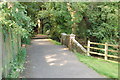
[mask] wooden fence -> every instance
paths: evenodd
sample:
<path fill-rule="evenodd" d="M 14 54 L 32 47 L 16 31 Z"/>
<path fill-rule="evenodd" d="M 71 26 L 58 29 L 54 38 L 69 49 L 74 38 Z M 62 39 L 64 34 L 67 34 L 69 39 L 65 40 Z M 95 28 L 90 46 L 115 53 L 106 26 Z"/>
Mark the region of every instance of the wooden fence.
<path fill-rule="evenodd" d="M 104 43 L 100 43 L 90 42 L 88 39 L 88 44 L 89 45 L 83 47 L 81 44 L 76 41 L 75 36 L 76 35 L 72 34 L 61 33 L 61 42 L 62 44 L 67 46 L 70 50 L 75 51 L 81 53 L 87 53 L 88 56 L 90 56 L 90 54 L 94 54 L 102 56 L 104 56 L 104 59 L 107 60 L 108 60 L 108 57 L 114 58 L 118 58 L 116 59 L 120 58 L 120 57 L 113 55 L 109 55 L 108 52 L 114 52 L 119 54 L 119 50 L 109 50 L 109 46 L 111 46 L 115 48 L 119 48 L 119 46 L 117 45 L 112 45 L 107 43 L 103 44 Z M 90 45 L 102 45 L 105 47 L 103 48 L 93 47 Z M 96 51 L 95 53 L 94 50 L 102 50 L 104 53 L 99 53 Z M 84 48 L 85 47 L 87 48 L 87 50 Z M 91 50 L 92 48 L 93 50 Z"/>
<path fill-rule="evenodd" d="M 112 45 L 107 43 L 103 44 L 104 43 L 100 43 L 90 42 L 88 39 L 88 45 L 86 46 L 87 48 L 87 55 L 90 56 L 90 54 L 95 54 L 99 55 L 104 56 L 104 59 L 107 60 L 108 60 L 108 57 L 117 58 L 117 59 L 120 58 L 120 57 L 112 55 L 109 55 L 108 52 L 112 52 L 119 53 L 119 51 L 117 50 L 109 50 L 109 48 L 107 47 L 111 46 L 118 49 L 119 47 L 119 45 Z M 105 47 L 103 48 L 91 47 L 91 44 L 96 45 L 103 45 Z M 91 51 L 90 49 L 99 50 L 105 51 L 103 52 L 105 53 L 100 53 Z"/>

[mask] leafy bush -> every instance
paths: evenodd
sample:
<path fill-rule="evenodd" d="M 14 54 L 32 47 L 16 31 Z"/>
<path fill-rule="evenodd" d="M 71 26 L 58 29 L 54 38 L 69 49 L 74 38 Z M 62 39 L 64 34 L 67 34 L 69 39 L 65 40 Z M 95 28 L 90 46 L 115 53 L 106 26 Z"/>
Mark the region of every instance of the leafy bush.
<path fill-rule="evenodd" d="M 24 49 L 21 49 L 21 48 L 20 44 L 21 46 L 24 42 L 24 44 L 30 43 L 30 40 L 31 34 L 34 24 L 35 23 L 31 22 L 31 19 L 28 15 L 27 17 L 27 12 L 24 7 L 25 6 L 23 6 L 18 2 L 0 2 L 0 26 L 2 30 L 4 41 L 4 46 L 4 48 L 6 52 L 5 54 L 8 54 L 4 56 L 9 57 L 10 57 L 10 58 L 7 63 L 5 63 L 3 68 L 5 68 L 5 69 L 2 69 L 6 71 L 7 72 L 3 73 L 3 76 L 7 77 L 6 75 L 10 72 L 7 70 L 5 70 L 6 65 L 8 66 L 6 67 L 10 66 L 10 68 L 8 68 L 11 72 L 9 73 L 11 74 L 7 76 L 13 78 L 17 78 L 19 74 L 19 72 L 23 70 L 23 65 L 25 61 L 25 57 L 26 53 Z M 5 42 L 9 42 L 11 41 L 12 43 L 13 41 L 16 43 L 17 47 L 16 48 L 18 49 L 14 49 L 14 45 L 13 43 L 11 45 L 10 43 L 8 47 L 6 47 L 6 45 L 5 44 L 8 44 L 6 43 Z M 17 50 L 15 51 L 13 51 L 7 52 L 8 49 L 6 48 L 8 48 L 12 49 L 13 48 L 13 50 Z M 9 37 L 12 36 L 10 40 L 10 41 L 9 41 L 8 41 L 8 37 Z M 18 38 L 19 39 L 22 39 L 20 40 L 19 41 L 18 43 Z M 16 42 L 13 40 L 15 40 L 14 37 L 15 39 L 16 37 Z M 21 45 L 21 40 L 22 40 L 22 44 Z M 13 47 L 12 48 L 11 48 L 9 47 Z M 13 32 L 10 32 L 11 31 Z M 19 53 L 16 53 L 17 52 Z M 9 63 L 10 62 L 12 63 Z"/>
<path fill-rule="evenodd" d="M 25 48 L 21 48 L 19 51 L 19 52 L 16 57 L 16 58 L 13 59 L 10 64 L 11 66 L 10 65 L 11 68 L 10 73 L 7 78 L 18 78 L 20 74 L 20 71 L 21 73 L 24 69 L 24 64 L 26 60 L 26 49 Z"/>
<path fill-rule="evenodd" d="M 1 26 L 3 31 L 4 36 L 7 36 L 8 33 L 9 35 L 8 31 L 9 29 L 13 29 L 11 30 L 16 34 L 20 34 L 23 39 L 24 41 L 24 39 L 28 39 L 31 35 L 32 30 L 33 28 L 33 24 L 34 26 L 33 21 L 32 23 L 30 17 L 27 16 L 27 13 L 25 9 L 20 3 L 16 2 L 14 3 L 0 3 L 1 6 L 0 11 L 0 26 L 1 24 L 0 28 Z"/>

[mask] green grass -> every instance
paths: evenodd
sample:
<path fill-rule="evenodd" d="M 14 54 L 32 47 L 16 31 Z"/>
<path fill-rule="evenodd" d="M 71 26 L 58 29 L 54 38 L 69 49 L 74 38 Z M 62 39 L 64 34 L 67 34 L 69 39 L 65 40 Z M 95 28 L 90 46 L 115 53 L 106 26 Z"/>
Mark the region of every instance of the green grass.
<path fill-rule="evenodd" d="M 54 44 L 57 45 L 61 45 L 61 43 L 55 40 L 51 40 L 53 39 L 49 40 Z"/>
<path fill-rule="evenodd" d="M 116 63 L 111 62 L 100 59 L 85 55 L 78 53 L 76 53 L 77 56 L 79 60 L 87 65 L 91 68 L 93 69 L 100 74 L 109 78 L 118 78 L 118 64 Z"/>

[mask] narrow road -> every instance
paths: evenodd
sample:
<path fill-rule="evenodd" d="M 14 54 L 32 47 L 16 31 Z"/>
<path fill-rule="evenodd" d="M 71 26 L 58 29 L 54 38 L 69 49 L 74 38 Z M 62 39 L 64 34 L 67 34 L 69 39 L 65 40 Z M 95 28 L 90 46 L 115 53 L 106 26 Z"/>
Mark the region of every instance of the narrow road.
<path fill-rule="evenodd" d="M 33 39 L 31 43 L 32 43 L 27 49 L 27 60 L 26 65 L 25 63 L 26 68 L 22 74 L 22 77 L 25 78 L 100 78 L 104 77 L 100 75 L 93 70 L 89 68 L 84 64 L 78 61 L 78 60 L 74 53 L 68 50 L 69 49 L 62 45 L 55 45 L 51 42 L 50 41 L 49 39 Z"/>

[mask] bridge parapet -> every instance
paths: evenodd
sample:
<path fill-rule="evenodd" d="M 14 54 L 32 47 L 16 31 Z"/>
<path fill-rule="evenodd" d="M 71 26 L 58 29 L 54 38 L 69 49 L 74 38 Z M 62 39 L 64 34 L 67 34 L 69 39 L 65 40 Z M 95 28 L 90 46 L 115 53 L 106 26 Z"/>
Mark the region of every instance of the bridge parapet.
<path fill-rule="evenodd" d="M 61 33 L 61 42 L 62 44 L 67 46 L 70 50 L 75 51 L 81 53 L 86 53 L 87 51 L 80 43 L 79 44 L 77 40 L 76 42 L 75 36 L 76 35 L 72 34 Z"/>

